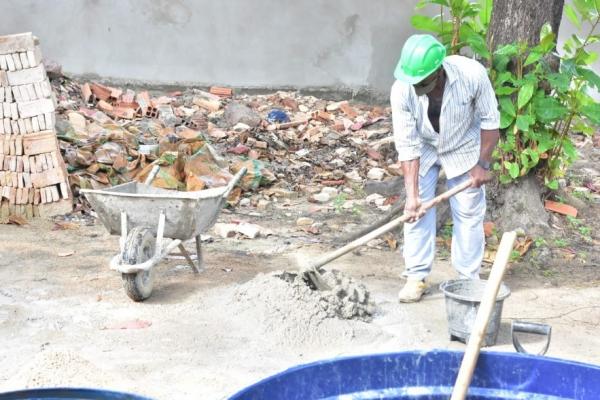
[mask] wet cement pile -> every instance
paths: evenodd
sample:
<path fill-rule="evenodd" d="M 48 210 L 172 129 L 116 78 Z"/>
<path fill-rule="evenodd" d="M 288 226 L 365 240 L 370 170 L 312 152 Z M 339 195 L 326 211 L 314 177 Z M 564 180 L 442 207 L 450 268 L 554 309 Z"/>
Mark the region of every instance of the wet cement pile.
<path fill-rule="evenodd" d="M 332 288 L 330 291 L 315 291 L 300 277 L 296 274 L 285 272 L 277 272 L 270 274 L 261 274 L 237 288 L 234 293 L 232 305 L 241 318 L 252 317 L 256 329 L 271 338 L 273 342 L 286 345 L 305 344 L 322 344 L 354 339 L 370 330 L 370 324 L 364 324 L 371 319 L 374 312 L 374 305 L 370 299 L 370 295 L 365 286 L 344 275 L 337 271 L 326 272 L 325 277 Z"/>

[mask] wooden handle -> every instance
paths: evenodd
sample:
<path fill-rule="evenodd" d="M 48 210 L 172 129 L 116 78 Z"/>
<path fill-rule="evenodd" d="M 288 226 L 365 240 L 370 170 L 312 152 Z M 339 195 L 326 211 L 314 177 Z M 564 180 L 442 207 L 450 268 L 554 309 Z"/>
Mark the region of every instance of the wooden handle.
<path fill-rule="evenodd" d="M 405 215 L 402 215 L 377 229 L 353 241 L 339 249 L 324 255 L 324 256 L 312 263 L 307 269 L 314 270 L 367 243 L 377 237 L 388 232 L 407 220 L 409 218 Z M 422 204 L 420 209 L 422 214 L 434 206 L 448 199 L 454 195 L 466 189 L 471 186 L 473 180 L 469 179 L 461 184 Z"/>
<path fill-rule="evenodd" d="M 517 233 L 513 231 L 504 233 L 501 240 L 484 293 L 467 345 L 451 398 L 451 400 L 462 400 L 466 397 L 473 375 L 474 370 L 486 332 L 489 321 L 506 268 L 508 262 L 510 258 Z"/>

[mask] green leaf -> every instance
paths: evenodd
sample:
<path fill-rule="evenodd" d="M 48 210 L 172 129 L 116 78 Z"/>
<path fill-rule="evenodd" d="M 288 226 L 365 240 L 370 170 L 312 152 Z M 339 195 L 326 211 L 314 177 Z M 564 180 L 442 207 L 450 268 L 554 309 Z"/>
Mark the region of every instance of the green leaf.
<path fill-rule="evenodd" d="M 540 47 L 543 51 L 546 54 L 552 51 L 556 46 L 556 34 L 552 33 L 543 38 L 543 39 L 539 44 Z"/>
<path fill-rule="evenodd" d="M 501 86 L 501 87 L 496 88 L 495 93 L 499 96 L 512 94 L 517 91 L 517 88 L 505 86 Z"/>
<path fill-rule="evenodd" d="M 569 4 L 564 4 L 564 8 L 565 14 L 572 24 L 576 26 L 579 29 L 581 29 L 581 24 L 577 15 L 575 11 L 571 5 Z"/>
<path fill-rule="evenodd" d="M 565 73 L 552 73 L 547 75 L 547 80 L 553 87 L 562 92 L 566 92 L 569 89 L 572 77 L 572 76 Z"/>
<path fill-rule="evenodd" d="M 518 108 L 520 109 L 524 107 L 529 101 L 532 98 L 534 90 L 534 86 L 533 83 L 527 83 L 519 89 L 518 100 Z"/>
<path fill-rule="evenodd" d="M 591 35 L 589 36 L 588 37 L 588 44 L 591 44 L 596 43 L 600 41 L 600 35 Z M 600 0 L 598 0 L 599 1 L 600 3 Z"/>
<path fill-rule="evenodd" d="M 585 50 L 581 49 L 580 50 L 580 51 L 576 58 L 576 63 L 579 65 L 589 65 L 594 63 L 598 58 L 598 53 L 594 52 L 589 52 Z"/>
<path fill-rule="evenodd" d="M 522 152 L 520 155 L 521 164 L 525 166 L 526 167 L 528 167 L 530 161 L 528 155 L 526 153 Z"/>
<path fill-rule="evenodd" d="M 432 32 L 439 33 L 450 30 L 452 25 L 447 22 L 441 23 L 439 17 L 430 17 L 422 15 L 414 15 L 411 19 L 411 23 L 415 29 Z"/>
<path fill-rule="evenodd" d="M 573 0 L 573 4 L 574 4 L 576 9 L 577 9 L 584 19 L 589 20 L 597 18 L 598 14 L 598 10 L 594 0 Z"/>
<path fill-rule="evenodd" d="M 575 59 L 571 58 L 569 59 L 565 59 L 561 60 L 560 67 L 560 71 L 568 75 L 572 76 L 577 74 L 576 67 L 577 69 Z"/>
<path fill-rule="evenodd" d="M 543 54 L 538 52 L 531 52 L 528 56 L 524 64 L 524 66 L 527 66 L 536 62 L 543 56 Z"/>
<path fill-rule="evenodd" d="M 593 86 L 595 86 L 600 92 L 600 76 L 598 75 L 593 71 L 589 69 L 581 68 L 577 68 L 577 71 L 579 74 L 581 76 Z"/>
<path fill-rule="evenodd" d="M 507 56 L 509 57 L 517 55 L 518 51 L 518 46 L 514 44 L 508 44 L 500 47 L 494 51 L 494 55 L 499 56 Z"/>
<path fill-rule="evenodd" d="M 495 83 L 498 87 L 499 86 L 508 81 L 512 81 L 512 79 L 513 77 L 511 72 L 509 71 L 505 71 L 498 74 L 495 80 Z"/>
<path fill-rule="evenodd" d="M 576 47 L 580 47 L 583 45 L 584 39 L 579 37 L 577 34 L 572 34 L 571 37 L 570 37 Z"/>
<path fill-rule="evenodd" d="M 489 26 L 489 24 L 491 20 L 491 16 L 493 5 L 493 0 L 480 0 L 480 6 L 479 17 L 481 22 L 485 27 Z"/>
<path fill-rule="evenodd" d="M 569 137 L 565 137 L 563 141 L 563 147 L 562 149 L 564 154 L 571 160 L 573 160 L 577 158 L 577 151 L 573 143 Z"/>
<path fill-rule="evenodd" d="M 551 25 L 547 22 L 545 23 L 544 23 L 540 30 L 540 42 L 550 35 L 554 34 L 553 33 Z"/>
<path fill-rule="evenodd" d="M 528 115 L 518 115 L 516 119 L 516 125 L 518 129 L 524 132 L 528 131 L 529 127 L 532 122 L 532 118 Z"/>
<path fill-rule="evenodd" d="M 552 190 L 556 190 L 559 188 L 559 184 L 557 179 L 549 180 L 546 178 L 545 184 L 548 188 Z"/>
<path fill-rule="evenodd" d="M 543 122 L 552 122 L 565 116 L 567 112 L 567 110 L 559 101 L 554 98 L 548 97 L 541 98 L 536 98 L 533 103 L 533 104 L 537 118 Z"/>
<path fill-rule="evenodd" d="M 429 4 L 438 4 L 444 6 L 449 7 L 448 1 L 446 0 L 420 0 L 415 7 L 418 9 L 420 9 L 424 7 Z"/>
<path fill-rule="evenodd" d="M 462 10 L 462 18 L 467 18 L 472 17 L 470 18 L 477 16 L 479 13 L 479 5 L 475 3 L 472 3 Z"/>
<path fill-rule="evenodd" d="M 551 134 L 547 131 L 543 131 L 540 135 L 540 137 L 538 141 L 538 147 L 537 149 L 540 154 L 545 152 L 553 148 L 554 146 L 554 142 Z"/>
<path fill-rule="evenodd" d="M 539 160 L 539 155 L 538 151 L 528 148 L 523 151 L 523 153 L 527 155 L 531 161 L 530 165 L 528 166 L 532 167 L 538 164 Z"/>
<path fill-rule="evenodd" d="M 503 112 L 502 112 L 500 116 L 500 129 L 505 129 L 511 125 L 515 119 L 514 116 L 512 116 Z"/>
<path fill-rule="evenodd" d="M 501 175 L 500 174 L 499 179 L 500 183 L 505 184 L 507 184 L 513 181 L 509 175 L 503 175 L 505 174 Z"/>
<path fill-rule="evenodd" d="M 571 127 L 571 131 L 585 134 L 587 136 L 592 136 L 594 135 L 596 130 L 594 126 L 589 124 L 584 120 L 580 119 L 578 119 L 576 123 Z"/>
<path fill-rule="evenodd" d="M 475 53 L 481 57 L 485 59 L 489 59 L 490 53 L 485 42 L 485 41 L 478 40 L 474 39 L 474 40 L 469 39 L 467 42 L 469 46 L 473 51 Z"/>
<path fill-rule="evenodd" d="M 490 57 L 490 53 L 487 47 L 484 35 L 480 33 L 475 31 L 467 24 L 462 24 L 459 31 L 459 37 L 462 42 L 466 42 L 473 51 L 477 54 L 486 59 Z"/>
<path fill-rule="evenodd" d="M 517 116 L 516 115 L 516 111 L 514 105 L 512 101 L 509 97 L 501 97 L 499 101 L 500 107 L 502 111 L 513 117 Z"/>
<path fill-rule="evenodd" d="M 498 72 L 503 72 L 507 70 L 507 66 L 510 61 L 510 57 L 508 56 L 499 56 L 495 55 L 493 58 L 493 63 L 494 69 Z"/>
<path fill-rule="evenodd" d="M 520 171 L 519 170 L 519 166 L 517 163 L 513 162 L 505 161 L 504 164 L 505 167 L 508 171 L 511 178 L 516 179 L 519 175 Z"/>
<path fill-rule="evenodd" d="M 590 120 L 593 124 L 598 125 L 600 125 L 600 105 L 599 103 L 596 103 L 592 104 L 588 104 L 581 108 L 581 114 Z"/>

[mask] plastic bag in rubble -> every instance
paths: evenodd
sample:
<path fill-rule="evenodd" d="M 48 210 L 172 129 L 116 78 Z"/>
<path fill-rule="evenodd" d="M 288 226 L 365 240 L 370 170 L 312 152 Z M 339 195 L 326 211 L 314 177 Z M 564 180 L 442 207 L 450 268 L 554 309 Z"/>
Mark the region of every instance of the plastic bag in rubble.
<path fill-rule="evenodd" d="M 159 155 L 169 152 L 177 152 L 180 143 L 179 143 L 181 139 L 173 133 L 166 135 L 160 139 L 159 144 Z"/>
<path fill-rule="evenodd" d="M 209 146 L 206 145 L 192 155 L 185 158 L 185 162 L 184 171 L 187 191 L 195 191 L 214 187 L 225 186 L 233 177 L 231 173 L 226 169 L 220 167 Z"/>
<path fill-rule="evenodd" d="M 144 136 L 158 138 L 161 134 L 163 128 L 160 123 L 155 120 L 151 119 L 142 119 L 138 124 L 138 126 Z"/>
<path fill-rule="evenodd" d="M 122 158 L 126 156 L 126 152 L 124 147 L 118 143 L 112 142 L 106 142 L 97 149 L 94 154 L 97 162 L 112 165 L 117 158 Z"/>
<path fill-rule="evenodd" d="M 69 165 L 70 169 L 76 169 L 79 167 L 87 167 L 96 161 L 94 154 L 88 147 L 84 148 L 69 147 L 65 151 L 65 159 Z"/>
<path fill-rule="evenodd" d="M 266 186 L 271 184 L 276 181 L 275 175 L 268 169 L 267 169 L 265 164 L 259 160 L 249 160 L 245 161 L 241 161 L 235 164 L 231 168 L 233 173 L 238 173 L 244 166 L 247 170 L 247 172 L 240 182 L 240 186 L 245 190 L 255 190 L 260 186 Z"/>
<path fill-rule="evenodd" d="M 270 123 L 283 123 L 291 121 L 288 115 L 285 111 L 284 111 L 280 109 L 272 109 L 268 114 L 266 120 Z"/>
<path fill-rule="evenodd" d="M 199 151 L 203 149 L 205 145 L 205 141 L 198 139 L 187 139 L 180 142 L 177 148 L 177 151 L 185 156 L 190 156 L 195 154 Z"/>
<path fill-rule="evenodd" d="M 117 125 L 113 124 L 107 124 L 102 127 L 105 129 L 106 141 L 114 141 L 118 142 L 125 143 L 127 147 L 132 148 L 137 148 L 139 145 L 137 137 L 135 134 Z"/>
<path fill-rule="evenodd" d="M 143 168 L 137 176 L 136 181 L 144 182 L 155 164 L 160 166 L 158 173 L 151 183 L 152 186 L 165 189 L 178 190 L 185 190 L 185 184 L 183 181 L 183 168 L 184 162 L 181 156 L 175 152 L 166 152 L 157 160 Z"/>
<path fill-rule="evenodd" d="M 75 141 L 77 138 L 77 134 L 70 121 L 63 119 L 57 119 L 55 126 L 58 138 L 63 140 L 70 141 Z"/>

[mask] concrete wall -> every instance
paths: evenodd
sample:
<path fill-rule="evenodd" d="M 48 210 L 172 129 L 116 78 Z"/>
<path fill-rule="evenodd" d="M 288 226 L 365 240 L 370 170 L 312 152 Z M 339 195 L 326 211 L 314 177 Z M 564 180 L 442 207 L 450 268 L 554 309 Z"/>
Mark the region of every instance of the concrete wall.
<path fill-rule="evenodd" d="M 31 31 L 41 39 L 44 55 L 62 64 L 65 71 L 78 74 L 95 73 L 102 76 L 163 82 L 192 82 L 198 84 L 223 84 L 247 87 L 329 87 L 372 88 L 386 93 L 392 81 L 392 72 L 404 39 L 412 32 L 409 21 L 415 2 L 410 0 L 313 0 L 309 1 L 277 0 L 1 0 L 0 5 L 0 34 Z"/>
<path fill-rule="evenodd" d="M 414 31 L 409 22 L 417 0 L 315 0 L 305 1 L 283 0 L 0 0 L 0 34 L 32 31 L 41 39 L 44 55 L 62 64 L 65 71 L 77 74 L 97 74 L 103 77 L 164 83 L 190 83 L 200 85 L 222 84 L 240 87 L 314 87 L 370 89 L 386 98 L 392 79 L 392 73 L 403 42 Z M 566 30 L 572 30 L 569 22 L 565 20 Z"/>

